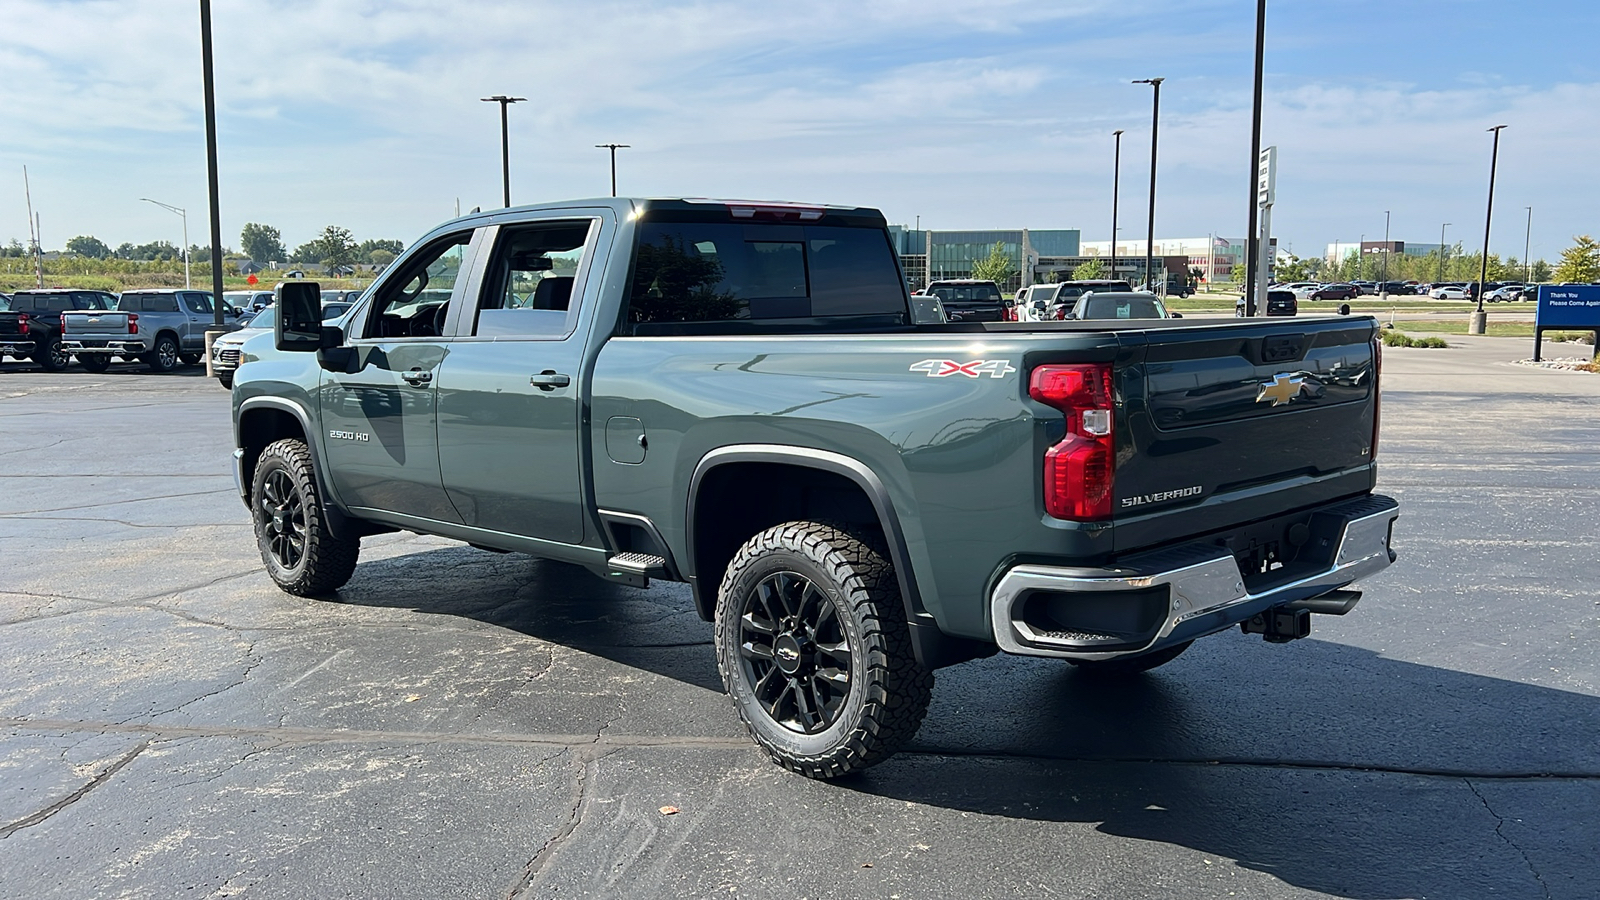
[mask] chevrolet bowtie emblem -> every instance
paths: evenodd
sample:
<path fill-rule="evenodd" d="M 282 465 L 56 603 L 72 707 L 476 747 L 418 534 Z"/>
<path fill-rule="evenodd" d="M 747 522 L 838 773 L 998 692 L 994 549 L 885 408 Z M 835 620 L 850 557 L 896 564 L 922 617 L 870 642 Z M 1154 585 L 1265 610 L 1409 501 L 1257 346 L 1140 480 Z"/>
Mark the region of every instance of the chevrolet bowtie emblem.
<path fill-rule="evenodd" d="M 1273 380 L 1259 384 L 1256 402 L 1262 402 L 1270 399 L 1273 407 L 1289 403 L 1300 395 L 1304 381 L 1303 377 L 1289 375 L 1280 373 L 1275 376 Z"/>

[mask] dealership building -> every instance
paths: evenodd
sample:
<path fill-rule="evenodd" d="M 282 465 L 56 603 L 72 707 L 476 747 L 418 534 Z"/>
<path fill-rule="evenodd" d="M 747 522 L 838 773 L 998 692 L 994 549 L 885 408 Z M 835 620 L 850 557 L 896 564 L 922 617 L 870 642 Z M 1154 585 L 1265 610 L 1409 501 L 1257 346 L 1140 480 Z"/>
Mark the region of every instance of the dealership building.
<path fill-rule="evenodd" d="M 1327 245 L 1324 259 L 1330 265 L 1336 265 L 1352 256 L 1359 255 L 1363 256 L 1388 254 L 1423 257 L 1439 253 L 1444 245 L 1437 243 L 1415 243 L 1396 240 L 1386 241 L 1375 240 L 1371 241 L 1362 240 L 1358 242 L 1334 242 Z"/>

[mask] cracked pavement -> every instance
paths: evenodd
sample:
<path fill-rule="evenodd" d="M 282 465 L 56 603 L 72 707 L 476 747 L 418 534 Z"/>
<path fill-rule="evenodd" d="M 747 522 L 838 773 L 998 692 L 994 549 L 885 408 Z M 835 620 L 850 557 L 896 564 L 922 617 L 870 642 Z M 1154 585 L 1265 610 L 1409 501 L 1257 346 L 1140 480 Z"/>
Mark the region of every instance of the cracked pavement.
<path fill-rule="evenodd" d="M 103 375 L 0 364 L 0 893 L 0 897 L 936 897 L 1593 898 L 1600 883 L 1600 590 L 1600 377 L 1511 367 L 1527 340 L 1453 338 L 1451 351 L 1386 349 L 1382 489 L 1402 499 L 1397 565 L 1367 583 L 1364 603 L 1347 618 L 1317 617 L 1311 639 L 1277 647 L 1233 632 L 1206 639 L 1170 666 L 1125 684 L 1088 678 L 1052 661 L 999 656 L 940 671 L 931 711 L 910 752 L 840 784 L 813 783 L 771 765 L 747 738 L 718 685 L 710 638 L 681 585 L 621 588 L 574 568 L 403 533 L 366 539 L 356 576 L 335 601 L 310 601 L 279 593 L 261 571 L 246 513 L 231 489 L 228 393 L 192 369 L 157 377 L 120 366 Z"/>

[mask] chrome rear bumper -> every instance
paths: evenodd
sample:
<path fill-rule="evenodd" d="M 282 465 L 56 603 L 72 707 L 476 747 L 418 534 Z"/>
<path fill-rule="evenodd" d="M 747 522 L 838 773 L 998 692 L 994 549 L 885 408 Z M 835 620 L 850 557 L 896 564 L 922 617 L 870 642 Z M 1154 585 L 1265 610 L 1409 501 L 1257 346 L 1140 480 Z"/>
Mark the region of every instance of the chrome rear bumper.
<path fill-rule="evenodd" d="M 1002 650 L 1014 654 L 1098 661 L 1138 655 L 1163 646 L 1222 630 L 1268 608 L 1329 593 L 1385 569 L 1395 558 L 1390 547 L 1392 525 L 1399 513 L 1398 503 L 1388 498 L 1375 496 L 1334 507 L 1327 512 L 1347 511 L 1328 567 L 1287 580 L 1279 579 L 1253 593 L 1232 553 L 1218 545 L 1190 545 L 1154 556 L 1151 566 L 1105 569 L 1022 565 L 1009 569 L 999 580 L 990 597 L 993 638 Z M 1102 603 L 1116 603 L 1120 592 L 1137 591 L 1142 603 L 1164 595 L 1165 609 L 1152 633 L 1132 643 L 1122 636 L 1053 632 L 1026 621 L 1023 608 L 1032 595 L 1044 593 Z M 1097 650 L 1097 641 L 1110 646 Z"/>

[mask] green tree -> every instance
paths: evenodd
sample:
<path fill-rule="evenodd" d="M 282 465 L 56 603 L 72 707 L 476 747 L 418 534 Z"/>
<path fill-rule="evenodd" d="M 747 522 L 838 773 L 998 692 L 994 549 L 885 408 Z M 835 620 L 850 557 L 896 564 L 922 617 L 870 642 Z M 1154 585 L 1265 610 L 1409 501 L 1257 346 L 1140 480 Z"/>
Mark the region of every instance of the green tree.
<path fill-rule="evenodd" d="M 69 240 L 66 245 L 67 250 L 79 256 L 91 259 L 104 259 L 112 255 L 112 249 L 94 236 L 78 236 Z"/>
<path fill-rule="evenodd" d="M 1291 254 L 1286 262 L 1279 262 L 1276 266 L 1276 271 L 1280 281 L 1288 282 L 1307 281 L 1313 276 L 1313 263 L 1321 261 L 1308 259 L 1302 259 Z"/>
<path fill-rule="evenodd" d="M 972 268 L 972 278 L 992 281 L 1003 286 L 1017 272 L 1015 264 L 1011 258 L 1005 251 L 1003 242 L 997 241 L 993 246 L 988 257 L 974 262 Z"/>
<path fill-rule="evenodd" d="M 255 223 L 245 223 L 241 233 L 241 246 L 244 253 L 257 264 L 263 265 L 269 261 L 284 261 L 289 257 L 278 229 L 267 225 Z"/>
<path fill-rule="evenodd" d="M 1553 272 L 1553 281 L 1560 283 L 1587 283 L 1600 281 L 1600 245 L 1589 235 L 1574 236 L 1574 244 L 1562 253 L 1561 260 Z"/>
<path fill-rule="evenodd" d="M 1531 264 L 1531 280 L 1538 283 L 1548 282 L 1552 277 L 1553 269 L 1547 261 L 1540 259 Z"/>
<path fill-rule="evenodd" d="M 1242 263 L 1233 265 L 1230 271 L 1230 280 L 1236 284 L 1243 284 L 1248 277 L 1248 268 Z"/>
<path fill-rule="evenodd" d="M 385 249 L 373 249 L 367 254 L 367 258 L 370 264 L 381 267 L 390 264 L 396 258 L 397 254 Z"/>
<path fill-rule="evenodd" d="M 358 261 L 364 261 L 377 265 L 381 265 L 391 261 L 403 252 L 404 246 L 399 240 L 389 239 L 370 239 L 360 243 L 355 249 L 354 254 Z M 372 257 L 373 253 L 380 251 L 389 254 L 386 262 L 380 263 Z"/>
<path fill-rule="evenodd" d="M 1105 277 L 1105 269 L 1100 259 L 1094 258 L 1076 267 L 1072 273 L 1072 280 L 1077 281 L 1100 280 Z"/>
<path fill-rule="evenodd" d="M 320 250 L 320 262 L 330 268 L 351 265 L 355 260 L 357 245 L 350 230 L 338 226 L 328 225 L 317 239 Z"/>

